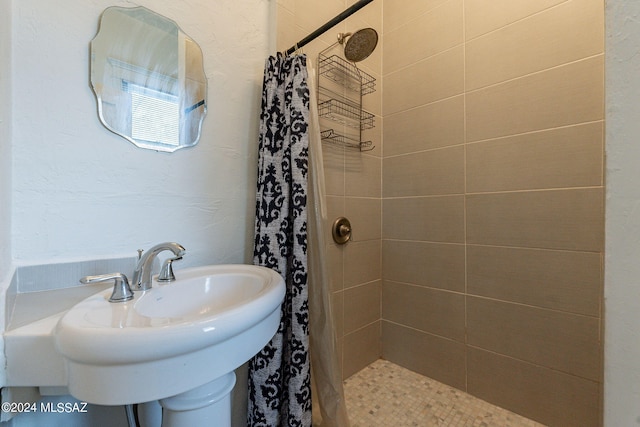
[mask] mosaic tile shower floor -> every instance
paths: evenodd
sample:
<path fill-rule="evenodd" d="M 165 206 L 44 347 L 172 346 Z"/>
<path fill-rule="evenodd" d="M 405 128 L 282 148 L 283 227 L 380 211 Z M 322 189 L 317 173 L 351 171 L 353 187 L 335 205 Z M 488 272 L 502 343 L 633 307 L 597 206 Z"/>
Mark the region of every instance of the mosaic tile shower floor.
<path fill-rule="evenodd" d="M 384 360 L 378 360 L 345 381 L 345 398 L 352 427 L 428 427 L 434 426 L 453 427 L 543 427 L 543 425 L 483 401 L 468 394 Z"/>

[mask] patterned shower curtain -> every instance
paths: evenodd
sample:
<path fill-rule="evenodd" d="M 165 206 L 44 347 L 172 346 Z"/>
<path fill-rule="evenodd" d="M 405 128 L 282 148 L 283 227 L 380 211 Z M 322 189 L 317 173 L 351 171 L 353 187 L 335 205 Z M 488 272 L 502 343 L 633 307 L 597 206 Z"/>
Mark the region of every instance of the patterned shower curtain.
<path fill-rule="evenodd" d="M 259 144 L 258 173 L 254 252 L 254 264 L 269 267 L 279 272 L 285 279 L 287 290 L 281 313 L 280 326 L 272 340 L 249 362 L 249 392 L 248 425 L 253 426 L 276 427 L 311 426 L 311 396 L 309 354 L 307 268 L 307 209 L 309 90 L 305 55 L 287 57 L 279 55 L 267 59 L 264 73 Z"/>

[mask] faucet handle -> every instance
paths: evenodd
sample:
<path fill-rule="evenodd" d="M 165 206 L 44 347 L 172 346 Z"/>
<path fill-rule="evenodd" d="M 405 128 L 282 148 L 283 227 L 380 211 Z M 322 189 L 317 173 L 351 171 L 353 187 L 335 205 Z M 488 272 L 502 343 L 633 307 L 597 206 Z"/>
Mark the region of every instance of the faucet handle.
<path fill-rule="evenodd" d="M 122 302 L 130 300 L 134 297 L 133 291 L 131 289 L 127 277 L 121 273 L 108 273 L 110 274 L 88 276 L 81 278 L 80 282 L 84 284 L 88 284 L 102 282 L 110 280 L 115 280 L 113 291 L 111 297 L 109 298 L 109 302 Z"/>
<path fill-rule="evenodd" d="M 173 261 L 177 261 L 182 260 L 183 256 L 177 256 L 179 257 L 170 258 L 165 261 L 162 266 L 159 274 L 157 280 L 159 282 L 170 282 L 176 279 L 174 274 L 172 265 Z"/>

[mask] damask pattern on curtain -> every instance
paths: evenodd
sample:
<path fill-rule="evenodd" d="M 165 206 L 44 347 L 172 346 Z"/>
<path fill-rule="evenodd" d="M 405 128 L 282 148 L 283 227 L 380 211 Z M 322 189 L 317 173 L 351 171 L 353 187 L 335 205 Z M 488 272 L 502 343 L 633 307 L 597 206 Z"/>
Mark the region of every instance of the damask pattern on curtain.
<path fill-rule="evenodd" d="M 287 290 L 281 311 L 281 320 L 279 328 L 272 340 L 249 362 L 249 394 L 248 425 L 253 426 L 276 427 L 283 426 L 311 426 L 311 399 L 309 350 L 307 267 L 307 190 L 308 168 L 309 89 L 305 55 L 286 57 L 280 55 L 267 59 L 264 74 L 259 144 L 258 174 L 254 253 L 254 264 L 269 267 L 279 272 L 285 280 Z"/>

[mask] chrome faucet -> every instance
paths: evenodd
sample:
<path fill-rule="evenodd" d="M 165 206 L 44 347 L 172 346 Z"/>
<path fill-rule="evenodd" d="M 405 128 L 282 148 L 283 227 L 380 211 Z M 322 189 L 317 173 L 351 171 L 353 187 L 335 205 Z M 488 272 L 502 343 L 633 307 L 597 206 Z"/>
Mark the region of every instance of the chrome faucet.
<path fill-rule="evenodd" d="M 154 246 L 140 256 L 136 267 L 133 274 L 132 284 L 135 291 L 143 290 L 144 291 L 150 289 L 152 286 L 151 273 L 154 261 L 158 254 L 166 250 L 172 251 L 176 257 L 182 257 L 186 251 L 182 245 L 174 242 L 166 242 Z"/>
<path fill-rule="evenodd" d="M 113 303 L 129 301 L 135 297 L 129 285 L 126 275 L 119 273 L 113 273 L 98 275 L 86 276 L 80 279 L 80 283 L 85 284 L 89 284 L 113 280 L 115 281 L 113 291 L 111 297 L 109 298 L 109 302 Z"/>

